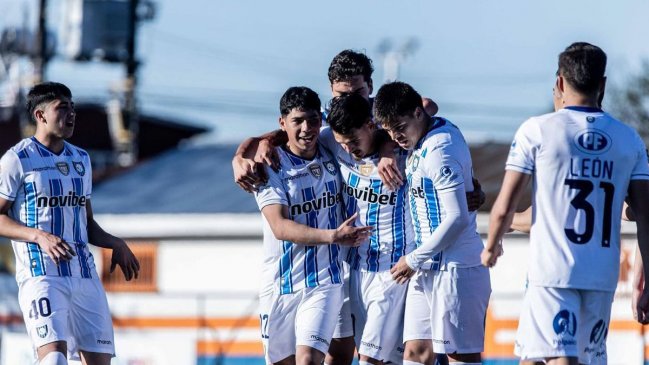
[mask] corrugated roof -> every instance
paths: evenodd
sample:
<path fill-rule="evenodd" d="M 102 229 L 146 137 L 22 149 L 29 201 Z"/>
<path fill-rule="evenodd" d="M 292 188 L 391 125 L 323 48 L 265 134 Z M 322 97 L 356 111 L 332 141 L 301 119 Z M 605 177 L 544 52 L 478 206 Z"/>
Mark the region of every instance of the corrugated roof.
<path fill-rule="evenodd" d="M 197 146 L 173 150 L 151 160 L 144 162 L 137 167 L 98 185 L 93 190 L 92 203 L 94 212 L 100 214 L 171 213 L 246 213 L 259 212 L 253 196 L 241 190 L 235 185 L 232 172 L 231 161 L 236 146 Z"/>
<path fill-rule="evenodd" d="M 231 162 L 236 147 L 231 145 L 204 145 L 189 147 L 171 151 L 96 186 L 93 193 L 93 210 L 99 214 L 143 214 L 194 213 L 254 213 L 259 212 L 253 196 L 242 191 L 233 181 Z M 471 151 L 475 176 L 479 179 L 487 196 L 487 201 L 480 211 L 489 211 L 499 191 L 504 174 L 504 165 L 510 145 L 498 143 L 486 143 L 471 146 Z M 530 205 L 529 194 L 526 195 L 520 205 L 521 209 Z"/>

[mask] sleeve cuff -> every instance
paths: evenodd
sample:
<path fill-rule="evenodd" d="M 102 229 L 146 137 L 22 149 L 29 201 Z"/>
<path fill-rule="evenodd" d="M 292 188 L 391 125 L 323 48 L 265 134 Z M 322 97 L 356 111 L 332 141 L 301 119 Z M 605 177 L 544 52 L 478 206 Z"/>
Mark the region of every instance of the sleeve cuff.
<path fill-rule="evenodd" d="M 415 251 L 414 251 L 409 254 L 405 256 L 405 260 L 407 265 L 413 270 L 418 270 L 421 265 L 421 263 L 417 262 L 417 260 L 415 256 Z"/>

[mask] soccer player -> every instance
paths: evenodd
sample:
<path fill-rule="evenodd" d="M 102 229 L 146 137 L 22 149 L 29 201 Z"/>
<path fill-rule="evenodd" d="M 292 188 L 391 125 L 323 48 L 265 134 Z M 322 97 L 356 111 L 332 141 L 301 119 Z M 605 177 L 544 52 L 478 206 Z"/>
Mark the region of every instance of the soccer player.
<path fill-rule="evenodd" d="M 260 297 L 260 313 L 262 336 L 267 364 L 321 364 L 329 347 L 337 317 L 343 303 L 343 281 L 338 244 L 355 246 L 366 239 L 371 232 L 371 227 L 352 227 L 355 215 L 342 223 L 341 185 L 337 165 L 334 158 L 317 140 L 321 124 L 320 101 L 316 93 L 305 87 L 291 87 L 281 97 L 279 125 L 288 137 L 288 142 L 276 149 L 281 164 L 277 171 L 267 167 L 268 182 L 258 188 L 255 196 L 264 220 L 264 248 L 265 256 Z"/>
<path fill-rule="evenodd" d="M 649 217 L 645 199 L 649 194 L 649 170 L 644 144 L 635 131 L 601 110 L 598 106 L 604 92 L 606 55 L 599 47 L 582 42 L 569 45 L 559 56 L 557 76 L 554 91 L 555 112 L 530 119 L 523 123 L 517 132 L 509 154 L 502 188 L 492 210 L 487 244 L 482 254 L 483 265 L 494 266 L 502 249 L 498 243 L 511 223 L 515 208 L 526 185 L 534 178 L 532 206 L 531 247 L 528 277 L 529 284 L 524 297 L 515 350 L 522 360 L 543 360 L 550 364 L 587 364 L 606 361 L 605 341 L 610 318 L 611 307 L 619 273 L 620 241 L 620 221 L 624 199 L 627 195 L 633 211 L 637 212 L 638 240 L 643 260 L 649 258 Z M 639 321 L 646 324 L 649 296 L 645 290 L 638 304 Z"/>
<path fill-rule="evenodd" d="M 465 364 L 479 364 L 484 345 L 484 322 L 491 289 L 488 270 L 479 263 L 483 245 L 476 228 L 476 213 L 468 211 L 465 193 L 473 190 L 471 158 L 468 147 L 459 129 L 446 119 L 429 116 L 424 110 L 420 96 L 409 84 L 394 82 L 382 86 L 374 99 L 374 117 L 400 147 L 409 151 L 406 169 L 408 184 L 408 198 L 417 247 L 414 251 L 402 257 L 391 270 L 394 279 L 403 285 L 409 280 L 404 323 L 404 340 L 406 344 L 406 364 L 419 364 L 420 354 L 408 351 L 409 343 L 424 345 L 412 347 L 426 349 L 432 338 L 432 350 L 437 353 L 447 354 L 453 361 Z"/>
<path fill-rule="evenodd" d="M 70 90 L 64 84 L 49 82 L 35 85 L 27 95 L 27 107 L 30 117 L 37 124 L 34 137 L 24 139 L 6 152 L 0 161 L 0 235 L 11 239 L 16 259 L 16 277 L 19 288 L 19 300 L 26 326 L 41 365 L 67 365 L 67 357 L 89 364 L 107 365 L 115 354 L 112 321 L 105 294 L 88 247 L 89 243 L 112 250 L 111 273 L 118 264 L 127 279 L 137 278 L 139 263 L 124 241 L 105 232 L 94 220 L 90 201 L 92 186 L 91 163 L 87 152 L 64 141 L 73 135 L 76 116 Z"/>
<path fill-rule="evenodd" d="M 359 247 L 350 251 L 348 258 L 351 267 L 349 292 L 355 339 L 360 365 L 379 364 L 390 361 L 400 363 L 403 357 L 401 337 L 406 287 L 398 284 L 391 277 L 390 268 L 407 252 L 413 250 L 414 238 L 405 200 L 405 185 L 395 191 L 383 184 L 378 174 L 379 148 L 388 136 L 378 130 L 372 119 L 370 104 L 362 95 L 353 93 L 333 98 L 327 120 L 330 127 L 323 130 L 320 137 L 324 144 L 333 151 L 340 165 L 346 207 L 348 216 L 358 213 L 357 224 L 376 227 L 372 236 Z M 405 168 L 405 154 L 399 151 L 401 169 Z"/>

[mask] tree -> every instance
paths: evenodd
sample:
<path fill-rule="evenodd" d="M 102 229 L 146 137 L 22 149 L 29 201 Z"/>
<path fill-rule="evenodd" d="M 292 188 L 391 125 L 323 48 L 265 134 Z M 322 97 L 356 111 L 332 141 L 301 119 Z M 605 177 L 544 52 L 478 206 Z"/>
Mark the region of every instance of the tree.
<path fill-rule="evenodd" d="M 643 138 L 645 142 L 649 142 L 649 60 L 645 60 L 642 65 L 639 72 L 630 76 L 624 86 L 617 85 L 613 85 L 610 95 L 610 102 L 605 102 L 606 106 L 610 107 L 612 114 L 616 117 L 635 128 Z"/>

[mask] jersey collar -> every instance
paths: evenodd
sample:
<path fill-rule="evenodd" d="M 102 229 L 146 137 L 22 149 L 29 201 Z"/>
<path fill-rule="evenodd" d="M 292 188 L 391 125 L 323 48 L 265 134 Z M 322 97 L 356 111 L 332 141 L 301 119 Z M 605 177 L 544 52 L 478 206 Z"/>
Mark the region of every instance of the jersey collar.
<path fill-rule="evenodd" d="M 600 108 L 591 107 L 583 106 L 568 106 L 563 109 L 567 109 L 569 110 L 582 112 L 591 113 L 603 112 L 604 111 Z"/>

